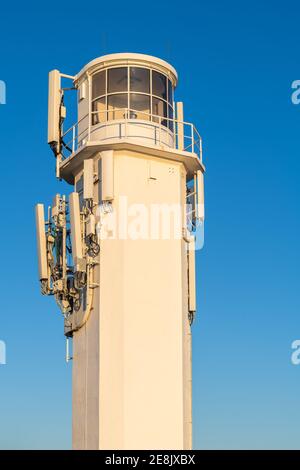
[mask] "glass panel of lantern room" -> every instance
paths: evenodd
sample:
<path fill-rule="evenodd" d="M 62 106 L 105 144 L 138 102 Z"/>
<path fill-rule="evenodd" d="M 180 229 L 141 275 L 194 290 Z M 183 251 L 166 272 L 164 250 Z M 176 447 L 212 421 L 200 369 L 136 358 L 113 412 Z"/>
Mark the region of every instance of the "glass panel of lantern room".
<path fill-rule="evenodd" d="M 103 97 L 94 101 L 92 104 L 92 125 L 94 125 L 98 124 L 107 120 L 106 103 L 106 99 L 107 98 Z"/>
<path fill-rule="evenodd" d="M 152 71 L 152 94 L 164 99 L 167 100 L 167 93 L 166 76 L 158 72 L 154 71 Z"/>
<path fill-rule="evenodd" d="M 131 93 L 130 94 L 130 118 L 132 118 L 144 120 L 150 120 L 150 96 L 141 94 Z"/>
<path fill-rule="evenodd" d="M 152 100 L 152 114 L 155 115 L 155 117 L 153 117 L 153 121 L 155 122 L 159 122 L 159 118 L 157 116 L 166 117 L 167 117 L 167 103 L 164 101 L 160 99 L 153 97 Z M 165 126 L 167 126 L 167 121 L 165 120 L 161 120 L 161 124 Z"/>
<path fill-rule="evenodd" d="M 106 94 L 106 73 L 107 72 L 103 71 L 99 73 L 98 73 L 93 76 L 92 83 L 92 99 L 93 99 L 97 98 Z"/>
<path fill-rule="evenodd" d="M 123 92 L 127 91 L 128 87 L 128 79 L 127 75 L 128 71 L 127 67 L 120 67 L 122 68 L 117 68 L 109 69 L 108 72 L 108 93 Z"/>
<path fill-rule="evenodd" d="M 173 89 L 172 84 L 170 80 L 168 80 L 168 101 L 171 106 L 173 106 Z"/>
<path fill-rule="evenodd" d="M 126 111 L 128 107 L 128 94 L 124 93 L 120 94 L 117 94 L 108 96 L 107 99 L 108 116 L 108 120 L 112 120 L 123 119 L 126 117 Z"/>
<path fill-rule="evenodd" d="M 150 92 L 150 70 L 136 67 L 131 67 L 130 70 L 130 91 L 140 92 L 149 94 Z"/>

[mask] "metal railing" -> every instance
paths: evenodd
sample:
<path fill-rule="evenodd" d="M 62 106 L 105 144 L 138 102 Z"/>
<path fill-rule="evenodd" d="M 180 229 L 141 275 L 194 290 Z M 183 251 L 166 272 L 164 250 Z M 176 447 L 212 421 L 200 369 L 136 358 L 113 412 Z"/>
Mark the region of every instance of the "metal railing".
<path fill-rule="evenodd" d="M 119 125 L 119 131 L 114 135 L 110 136 L 110 139 L 118 140 L 125 139 L 132 139 L 133 141 L 138 137 L 151 140 L 156 145 L 162 146 L 188 152 L 197 155 L 198 159 L 202 162 L 202 138 L 193 124 L 188 122 L 178 120 L 128 108 L 116 108 L 111 109 L 91 111 L 80 119 L 77 123 L 71 126 L 68 130 L 63 133 L 62 140 L 62 154 L 63 160 L 75 152 L 87 142 L 92 140 L 92 134 L 105 127 L 107 129 L 112 126 Z M 145 126 L 154 131 L 153 137 L 141 134 L 136 136 L 132 134 L 133 125 L 137 125 L 141 128 Z M 98 136 L 96 140 L 102 140 Z"/>

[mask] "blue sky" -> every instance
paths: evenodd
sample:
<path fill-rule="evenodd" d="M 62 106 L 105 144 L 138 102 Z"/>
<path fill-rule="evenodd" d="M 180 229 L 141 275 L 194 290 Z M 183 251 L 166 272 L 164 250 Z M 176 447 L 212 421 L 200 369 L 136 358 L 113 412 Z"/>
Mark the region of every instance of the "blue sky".
<path fill-rule="evenodd" d="M 193 397 L 194 447 L 203 449 L 300 448 L 299 421 L 300 366 L 291 365 L 291 342 L 300 338 L 299 291 L 300 258 L 299 185 L 300 159 L 300 107 L 291 103 L 291 82 L 300 78 L 299 51 L 299 2 L 236 1 L 144 2 L 90 2 L 86 4 L 53 0 L 46 10 L 40 2 L 19 3 L 7 2 L 1 6 L 0 51 L 0 78 L 7 84 L 7 105 L 0 105 L 1 177 L 2 204 L 1 257 L 0 338 L 7 344 L 7 366 L 0 365 L 0 448 L 71 448 L 71 367 L 64 362 L 64 343 L 62 318 L 52 299 L 41 297 L 37 280 L 36 253 L 33 207 L 37 201 L 49 203 L 56 192 L 70 191 L 70 187 L 54 179 L 54 160 L 46 142 L 47 92 L 48 71 L 55 68 L 73 75 L 93 58 L 107 53 L 131 51 L 155 55 L 171 62 L 180 74 L 177 98 L 185 102 L 185 118 L 195 123 L 204 140 L 204 159 L 206 166 L 206 220 L 205 249 L 197 254 L 197 279 L 198 311 L 193 330 Z"/>

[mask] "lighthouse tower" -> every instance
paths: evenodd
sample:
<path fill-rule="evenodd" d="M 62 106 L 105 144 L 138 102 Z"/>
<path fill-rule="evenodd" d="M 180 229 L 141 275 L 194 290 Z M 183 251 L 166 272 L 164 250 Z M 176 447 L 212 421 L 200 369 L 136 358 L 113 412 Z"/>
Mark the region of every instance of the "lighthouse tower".
<path fill-rule="evenodd" d="M 191 325 L 196 311 L 195 288 L 195 249 L 198 245 L 196 236 L 202 231 L 204 218 L 203 173 L 201 138 L 192 124 L 183 120 L 183 104 L 174 102 L 174 93 L 177 83 L 177 73 L 171 65 L 160 59 L 142 54 L 122 53 L 103 56 L 90 62 L 74 77 L 55 70 L 49 74 L 49 108 L 48 141 L 55 155 L 57 176 L 73 186 L 68 196 L 57 194 L 46 216 L 43 204 L 36 205 L 36 215 L 40 281 L 43 294 L 54 296 L 63 314 L 65 336 L 72 339 L 72 371 L 73 449 L 192 449 L 191 340 Z M 65 97 L 67 93 L 77 93 L 77 120 L 69 129 L 65 129 L 66 115 Z M 62 88 L 62 80 L 71 80 L 70 87 Z"/>

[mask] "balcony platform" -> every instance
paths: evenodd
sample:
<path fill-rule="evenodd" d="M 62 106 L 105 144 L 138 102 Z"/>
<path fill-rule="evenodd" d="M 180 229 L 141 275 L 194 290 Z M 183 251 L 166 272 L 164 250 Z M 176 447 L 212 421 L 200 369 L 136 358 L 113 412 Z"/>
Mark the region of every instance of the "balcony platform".
<path fill-rule="evenodd" d="M 187 172 L 187 180 L 192 179 L 195 171 L 200 170 L 204 172 L 205 168 L 200 160 L 198 155 L 189 151 L 182 151 L 176 148 L 170 148 L 166 146 L 150 145 L 144 145 L 140 143 L 133 142 L 130 138 L 124 138 L 116 140 L 115 138 L 103 141 L 88 141 L 60 163 L 60 177 L 70 184 L 74 185 L 74 176 L 83 165 L 83 161 L 93 157 L 99 152 L 106 150 L 129 150 L 137 153 L 150 155 L 169 160 L 179 161 L 183 163 Z"/>

